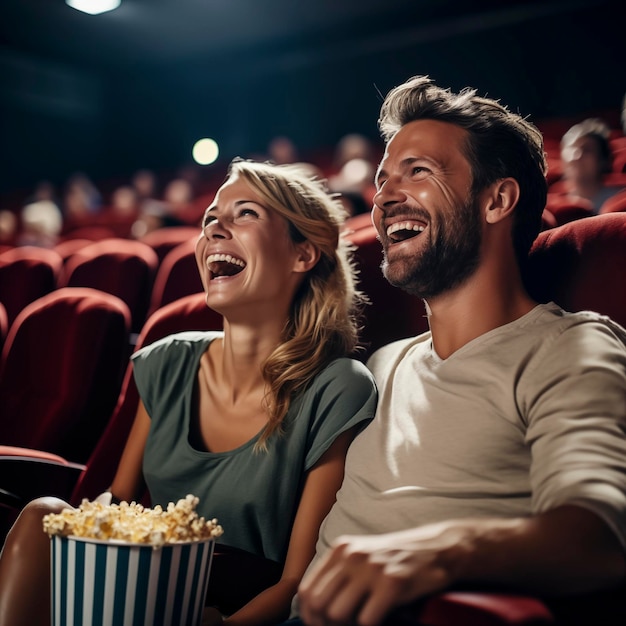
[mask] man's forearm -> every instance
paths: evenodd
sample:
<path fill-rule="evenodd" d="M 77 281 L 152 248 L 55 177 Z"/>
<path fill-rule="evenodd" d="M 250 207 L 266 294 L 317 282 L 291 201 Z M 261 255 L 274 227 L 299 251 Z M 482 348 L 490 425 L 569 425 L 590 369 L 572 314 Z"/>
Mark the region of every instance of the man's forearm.
<path fill-rule="evenodd" d="M 619 584 L 626 575 L 624 554 L 616 537 L 603 520 L 590 511 L 578 506 L 564 506 L 543 514 L 527 518 L 508 520 L 481 520 L 477 522 L 466 549 L 457 552 L 458 563 L 451 563 L 456 578 L 460 581 L 495 584 L 547 594 L 560 594 L 591 591 Z"/>

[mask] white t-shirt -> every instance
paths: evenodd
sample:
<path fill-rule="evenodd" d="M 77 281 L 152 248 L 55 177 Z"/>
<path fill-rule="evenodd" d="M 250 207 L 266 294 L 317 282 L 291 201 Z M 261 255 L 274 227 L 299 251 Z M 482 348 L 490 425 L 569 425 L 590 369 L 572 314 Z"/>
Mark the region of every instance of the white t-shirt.
<path fill-rule="evenodd" d="M 540 305 L 521 318 L 478 337 L 444 360 L 433 351 L 430 333 L 384 346 L 372 356 L 368 364 L 378 384 L 379 400 L 376 417 L 354 441 L 348 452 L 344 481 L 335 504 L 321 527 L 316 554 L 323 554 L 336 537 L 343 534 L 372 534 L 400 530 L 454 518 L 527 516 L 567 503 L 580 505 L 597 513 L 626 545 L 626 331 L 607 318 L 590 312 L 566 313 L 554 304 Z"/>

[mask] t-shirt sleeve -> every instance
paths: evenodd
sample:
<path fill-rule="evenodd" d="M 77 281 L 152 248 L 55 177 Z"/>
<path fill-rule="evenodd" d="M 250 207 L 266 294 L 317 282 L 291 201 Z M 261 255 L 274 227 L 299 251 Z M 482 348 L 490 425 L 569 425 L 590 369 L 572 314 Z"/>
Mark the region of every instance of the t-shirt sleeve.
<path fill-rule="evenodd" d="M 173 396 L 179 396 L 186 385 L 190 384 L 190 364 L 196 355 L 198 342 L 204 347 L 203 337 L 199 333 L 188 331 L 168 336 L 142 348 L 131 356 L 133 364 L 133 373 L 139 394 L 150 417 L 153 418 L 161 412 L 163 403 L 170 402 Z"/>
<path fill-rule="evenodd" d="M 309 470 L 332 444 L 337 436 L 356 425 L 364 427 L 373 419 L 376 410 L 377 396 L 375 383 L 371 374 L 363 364 L 353 359 L 344 358 L 335 360 L 317 377 L 309 391 L 311 404 L 307 409 L 310 413 L 305 470 Z"/>
<path fill-rule="evenodd" d="M 529 377 L 529 385 L 534 391 L 528 395 L 528 420 L 527 439 L 532 451 L 531 479 L 533 512 L 541 512 L 565 504 L 577 504 L 595 512 L 612 528 L 626 548 L 626 417 L 626 350 L 621 328 L 600 320 L 592 321 L 587 320 L 571 327 L 543 346 Z"/>

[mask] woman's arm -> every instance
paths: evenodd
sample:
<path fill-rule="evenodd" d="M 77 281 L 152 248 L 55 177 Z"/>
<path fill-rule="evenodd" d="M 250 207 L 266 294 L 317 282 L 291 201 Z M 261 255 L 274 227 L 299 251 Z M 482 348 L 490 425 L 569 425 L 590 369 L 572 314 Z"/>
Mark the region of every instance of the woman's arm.
<path fill-rule="evenodd" d="M 144 452 L 151 422 L 146 410 L 142 401 L 140 399 L 135 419 L 110 489 L 115 498 L 129 502 L 138 499 L 142 496 L 145 485 L 143 478 L 142 465 Z"/>
<path fill-rule="evenodd" d="M 234 614 L 226 619 L 223 623 L 234 626 L 274 624 L 287 618 L 292 600 L 302 577 L 314 554 L 320 525 L 335 501 L 337 492 L 343 480 L 345 460 L 348 448 L 360 427 L 356 426 L 338 436 L 333 443 L 316 464 L 308 472 L 292 530 L 285 564 L 281 578 L 276 584 L 265 590 Z"/>

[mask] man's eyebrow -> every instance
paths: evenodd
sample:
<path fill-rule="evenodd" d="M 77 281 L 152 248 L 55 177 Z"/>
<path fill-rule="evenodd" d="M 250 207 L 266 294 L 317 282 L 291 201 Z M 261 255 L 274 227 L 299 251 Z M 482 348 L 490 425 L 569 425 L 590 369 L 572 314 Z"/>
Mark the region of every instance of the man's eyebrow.
<path fill-rule="evenodd" d="M 400 168 L 407 168 L 415 162 L 423 159 L 425 157 L 412 156 L 404 158 L 400 162 Z M 375 183 L 379 184 L 380 179 L 385 176 L 387 176 L 387 171 L 381 168 L 378 171 L 375 177 Z"/>

